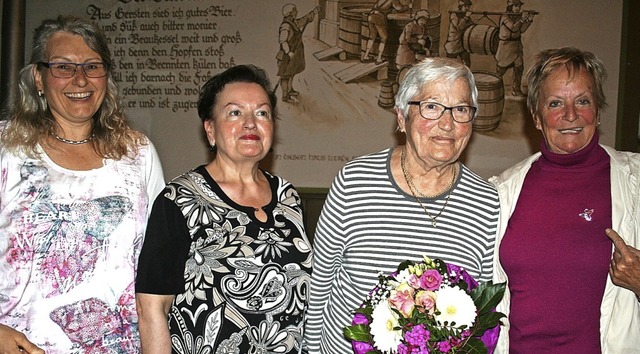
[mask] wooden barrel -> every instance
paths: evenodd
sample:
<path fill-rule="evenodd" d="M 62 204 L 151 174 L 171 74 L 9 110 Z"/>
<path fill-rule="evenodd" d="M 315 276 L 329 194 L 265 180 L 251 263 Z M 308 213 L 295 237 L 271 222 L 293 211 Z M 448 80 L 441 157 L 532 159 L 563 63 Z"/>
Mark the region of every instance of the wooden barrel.
<path fill-rule="evenodd" d="M 493 55 L 496 53 L 498 44 L 498 28 L 493 26 L 478 24 L 469 27 L 464 31 L 462 44 L 465 51 L 470 53 L 484 55 Z"/>
<path fill-rule="evenodd" d="M 381 89 L 379 98 L 378 103 L 379 106 L 385 108 L 390 108 L 394 107 L 395 103 L 394 90 L 394 81 L 383 81 L 381 84 Z"/>
<path fill-rule="evenodd" d="M 361 48 L 361 25 L 363 14 L 368 13 L 369 9 L 361 6 L 345 6 L 340 11 L 339 25 L 338 44 L 340 48 L 344 49 L 348 55 L 359 57 Z"/>
<path fill-rule="evenodd" d="M 479 131 L 491 131 L 498 127 L 502 114 L 504 106 L 504 86 L 502 77 L 494 73 L 483 71 L 473 72 L 478 92 L 478 112 L 473 122 L 473 129 Z"/>

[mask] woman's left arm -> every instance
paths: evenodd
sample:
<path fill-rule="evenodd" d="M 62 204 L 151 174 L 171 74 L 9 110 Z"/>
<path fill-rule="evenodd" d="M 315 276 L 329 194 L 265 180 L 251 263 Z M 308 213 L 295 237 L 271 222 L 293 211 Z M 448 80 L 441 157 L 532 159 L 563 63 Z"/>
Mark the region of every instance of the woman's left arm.
<path fill-rule="evenodd" d="M 614 284 L 623 287 L 632 291 L 638 296 L 640 296 L 640 250 L 626 244 L 624 240 L 619 236 L 617 232 L 611 229 L 606 229 L 606 234 L 612 241 L 614 246 L 614 250 L 610 266 L 609 273 Z"/>

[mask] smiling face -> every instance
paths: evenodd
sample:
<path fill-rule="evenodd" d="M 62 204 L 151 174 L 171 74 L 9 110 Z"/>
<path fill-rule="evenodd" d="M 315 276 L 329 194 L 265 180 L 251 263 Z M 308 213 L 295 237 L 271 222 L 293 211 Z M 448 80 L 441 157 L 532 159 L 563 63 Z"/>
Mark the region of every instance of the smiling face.
<path fill-rule="evenodd" d="M 57 78 L 52 76 L 50 70 L 46 68 L 34 71 L 34 76 L 36 83 L 37 89 L 43 91 L 50 110 L 55 120 L 60 124 L 81 124 L 91 120 L 102 104 L 107 90 L 107 77 L 95 78 L 86 77 L 82 69 L 78 67 L 74 76 L 70 78 Z M 64 32 L 57 32 L 49 40 L 47 46 L 47 61 L 51 63 L 61 62 L 74 63 L 101 62 L 102 58 L 87 45 L 81 36 Z"/>
<path fill-rule="evenodd" d="M 213 118 L 205 121 L 204 126 L 209 142 L 217 146 L 218 156 L 229 158 L 233 161 L 239 162 L 249 160 L 257 163 L 269 152 L 272 142 L 274 124 L 270 102 L 267 93 L 259 84 L 253 83 L 236 82 L 225 85 L 224 89 L 220 92 L 212 113 Z"/>
<path fill-rule="evenodd" d="M 397 112 L 398 127 L 407 132 L 407 147 L 415 151 L 421 160 L 434 167 L 445 165 L 456 162 L 469 141 L 472 131 L 472 122 L 460 123 L 454 121 L 450 110 L 445 111 L 438 120 L 429 120 L 422 117 L 416 104 L 409 107 L 409 117 L 405 120 L 400 111 Z M 431 83 L 419 94 L 415 97 L 416 101 L 426 101 L 438 103 L 449 107 L 463 105 L 471 105 L 471 94 L 469 86 L 466 80 L 458 77 L 452 84 L 442 80 Z"/>
<path fill-rule="evenodd" d="M 595 134 L 599 120 L 599 114 L 593 92 L 593 79 L 590 74 L 583 69 L 573 72 L 571 76 L 567 69 L 563 68 L 557 70 L 548 77 L 541 86 L 537 112 L 533 114 L 535 127 L 542 132 L 549 150 L 561 154 L 568 154 L 576 152 L 587 146 Z"/>

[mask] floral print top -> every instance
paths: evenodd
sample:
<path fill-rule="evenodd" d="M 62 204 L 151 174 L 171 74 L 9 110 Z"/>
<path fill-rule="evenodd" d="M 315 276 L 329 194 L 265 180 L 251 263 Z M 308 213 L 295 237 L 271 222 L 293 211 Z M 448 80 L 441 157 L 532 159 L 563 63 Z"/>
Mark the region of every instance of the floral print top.
<path fill-rule="evenodd" d="M 165 185 L 159 160 L 152 144 L 139 147 L 138 155 L 117 160 L 106 160 L 101 168 L 85 171 L 68 170 L 57 165 L 40 148 L 40 158 L 28 158 L 3 149 L 0 157 L 0 322 L 25 334 L 28 339 L 50 354 L 91 353 L 138 353 L 140 345 L 134 295 L 135 268 L 152 202 Z"/>
<path fill-rule="evenodd" d="M 239 205 L 229 198 L 207 172 L 203 165 L 176 178 L 167 186 L 154 203 L 140 259 L 135 292 L 176 296 L 169 312 L 169 323 L 173 353 L 298 353 L 302 342 L 303 317 L 306 308 L 312 261 L 312 251 L 304 229 L 300 199 L 294 187 L 287 181 L 264 172 L 272 191 L 272 201 L 263 208 L 269 219 L 263 223 L 255 217 L 253 208 Z"/>

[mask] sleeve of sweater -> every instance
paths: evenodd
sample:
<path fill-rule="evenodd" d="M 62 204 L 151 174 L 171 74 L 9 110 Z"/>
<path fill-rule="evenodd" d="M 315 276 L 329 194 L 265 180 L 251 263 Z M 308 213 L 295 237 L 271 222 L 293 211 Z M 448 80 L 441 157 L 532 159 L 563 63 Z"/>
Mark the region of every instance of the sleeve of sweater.
<path fill-rule="evenodd" d="M 344 179 L 344 168 L 334 180 L 317 225 L 314 240 L 314 267 L 312 276 L 308 314 L 305 332 L 305 340 L 310 353 L 320 353 L 320 342 L 322 335 L 323 326 L 331 325 L 323 315 L 325 307 L 335 280 L 337 271 L 341 263 L 345 247 L 346 233 L 344 220 L 347 207 Z"/>

